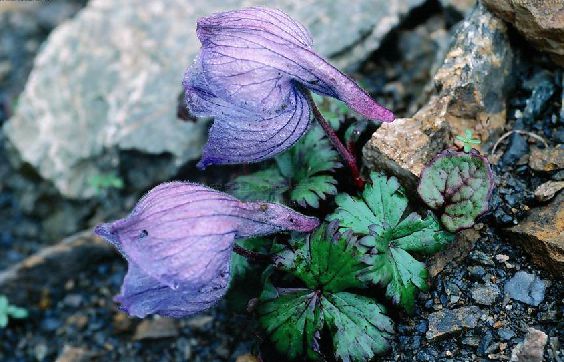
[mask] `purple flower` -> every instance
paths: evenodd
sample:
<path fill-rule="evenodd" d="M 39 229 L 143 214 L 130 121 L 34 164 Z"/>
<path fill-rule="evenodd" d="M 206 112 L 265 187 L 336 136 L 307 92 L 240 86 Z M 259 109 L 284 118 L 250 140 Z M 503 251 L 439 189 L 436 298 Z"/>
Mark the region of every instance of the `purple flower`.
<path fill-rule="evenodd" d="M 310 231 L 318 225 L 317 218 L 305 216 L 281 205 L 257 202 L 242 202 L 231 196 L 200 185 L 180 182 L 160 184 L 140 200 L 128 217 L 96 227 L 95 233 L 112 243 L 128 261 L 128 270 L 120 293 L 115 299 L 125 311 L 134 316 L 143 317 L 152 313 L 175 317 L 182 317 L 202 311 L 212 306 L 225 294 L 230 280 L 230 257 L 235 239 L 274 233 L 283 230 Z"/>
<path fill-rule="evenodd" d="M 370 119 L 390 122 L 394 120 L 393 113 L 378 104 L 352 80 L 314 52 L 310 34 L 304 27 L 279 10 L 263 8 L 249 8 L 240 10 L 220 13 L 198 20 L 197 33 L 202 45 L 200 54 L 184 76 L 185 99 L 190 111 L 197 116 L 214 117 L 215 121 L 209 132 L 209 138 L 199 164 L 201 168 L 214 164 L 257 162 L 271 157 L 289 148 L 307 131 L 311 116 L 310 107 L 304 93 L 307 89 L 342 100 L 352 109 Z"/>

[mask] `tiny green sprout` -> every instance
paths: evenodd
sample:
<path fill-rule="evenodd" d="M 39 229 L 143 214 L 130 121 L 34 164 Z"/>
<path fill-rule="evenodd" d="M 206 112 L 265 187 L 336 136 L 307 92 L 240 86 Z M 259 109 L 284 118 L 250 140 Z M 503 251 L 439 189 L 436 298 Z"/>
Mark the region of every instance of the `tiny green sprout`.
<path fill-rule="evenodd" d="M 464 136 L 457 135 L 455 138 L 459 141 L 463 143 L 463 148 L 466 153 L 470 152 L 473 146 L 473 145 L 477 145 L 481 143 L 479 139 L 476 139 L 472 138 L 473 134 L 472 130 L 468 129 L 466 129 L 464 135 Z"/>
<path fill-rule="evenodd" d="M 124 182 L 119 176 L 114 173 L 101 173 L 103 174 L 96 175 L 92 177 L 88 180 L 90 185 L 95 189 L 96 193 L 98 193 L 103 190 L 113 188 L 118 189 L 122 189 L 124 186 Z"/>
<path fill-rule="evenodd" d="M 9 304 L 7 297 L 3 295 L 0 295 L 0 328 L 5 328 L 8 323 L 8 319 L 11 318 L 20 319 L 27 318 L 28 314 L 27 310 L 23 308 L 17 307 Z"/>

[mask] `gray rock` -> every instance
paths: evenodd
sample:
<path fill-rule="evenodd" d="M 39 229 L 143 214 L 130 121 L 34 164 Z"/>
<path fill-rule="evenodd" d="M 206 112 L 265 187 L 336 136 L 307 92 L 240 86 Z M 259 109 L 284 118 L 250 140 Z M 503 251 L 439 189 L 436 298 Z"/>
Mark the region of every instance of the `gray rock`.
<path fill-rule="evenodd" d="M 502 328 L 497 331 L 497 332 L 499 336 L 502 340 L 507 341 L 511 339 L 515 336 L 515 334 L 511 329 L 507 328 Z"/>
<path fill-rule="evenodd" d="M 473 300 L 478 304 L 483 305 L 490 306 L 495 303 L 498 298 L 500 297 L 501 293 L 498 286 L 494 284 L 488 284 L 490 285 L 480 286 L 476 287 L 471 290 L 471 295 Z"/>
<path fill-rule="evenodd" d="M 179 333 L 175 320 L 168 318 L 156 318 L 152 319 L 146 319 L 141 322 L 137 327 L 134 335 L 132 340 L 137 340 L 156 339 L 177 337 Z"/>
<path fill-rule="evenodd" d="M 224 0 L 155 0 L 148 3 L 144 0 L 110 3 L 104 0 L 94 0 L 72 20 L 57 28 L 50 36 L 37 58 L 15 114 L 5 126 L 5 131 L 21 162 L 33 166 L 44 179 L 51 181 L 65 197 L 80 199 L 91 198 L 96 192 L 90 181 L 117 169 L 132 169 L 123 153 L 146 156 L 141 168 L 157 164 L 159 168 L 140 177 L 129 177 L 134 189 L 141 189 L 174 175 L 180 166 L 199 157 L 205 138 L 207 121 L 183 122 L 177 118 L 177 107 L 184 70 L 192 61 L 200 46 L 195 33 L 196 18 L 222 10 L 261 4 L 283 9 L 306 25 L 311 30 L 317 49 L 341 67 L 353 67 L 378 47 L 382 39 L 412 7 L 422 4 L 423 0 L 394 1 L 384 0 L 367 0 L 351 2 L 347 0 L 307 2 L 292 0 L 260 1 Z"/>
<path fill-rule="evenodd" d="M 76 347 L 69 345 L 65 345 L 61 353 L 54 362 L 85 362 L 93 360 L 96 355 L 95 353 L 91 352 L 84 348 L 80 347 Z"/>
<path fill-rule="evenodd" d="M 418 177 L 426 163 L 439 152 L 452 144 L 454 135 L 461 134 L 467 129 L 471 129 L 477 137 L 482 140 L 482 149 L 493 143 L 503 130 L 506 120 L 506 97 L 513 82 L 512 73 L 513 54 L 505 24 L 479 4 L 471 14 L 458 28 L 442 65 L 434 76 L 434 84 L 436 91 L 427 104 L 418 111 L 410 118 L 403 118 L 391 123 L 383 124 L 373 135 L 363 150 L 363 158 L 368 168 L 382 170 L 397 176 L 407 189 L 415 189 Z"/>
<path fill-rule="evenodd" d="M 429 315 L 429 325 L 428 330 L 426 333 L 426 338 L 431 341 L 434 341 L 447 336 L 460 332 L 464 329 L 472 329 L 476 327 L 482 312 L 478 307 L 474 306 L 464 307 L 452 310 L 447 309 L 435 312 Z"/>
<path fill-rule="evenodd" d="M 548 337 L 543 331 L 537 330 L 533 328 L 528 328 L 527 333 L 523 342 L 519 343 L 512 351 L 511 362 L 542 362 L 543 358 L 544 348 L 547 342 Z"/>
<path fill-rule="evenodd" d="M 535 275 L 527 273 L 523 271 L 518 271 L 505 285 L 505 292 L 510 298 L 530 305 L 537 306 L 544 300 L 546 286 L 545 282 Z"/>

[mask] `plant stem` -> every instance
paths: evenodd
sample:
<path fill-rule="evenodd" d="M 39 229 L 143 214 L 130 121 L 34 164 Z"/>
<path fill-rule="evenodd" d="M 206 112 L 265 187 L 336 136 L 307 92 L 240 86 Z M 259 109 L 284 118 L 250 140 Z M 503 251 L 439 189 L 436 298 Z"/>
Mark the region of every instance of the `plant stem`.
<path fill-rule="evenodd" d="M 251 262 L 267 264 L 271 264 L 273 261 L 272 256 L 267 254 L 260 253 L 251 251 L 242 247 L 235 243 L 233 249 L 234 252 L 244 257 Z"/>
<path fill-rule="evenodd" d="M 339 153 L 351 171 L 354 183 L 360 190 L 364 190 L 365 182 L 360 173 L 357 163 L 356 157 L 344 146 L 331 126 L 321 113 L 314 102 L 310 92 L 304 89 L 304 93 L 313 112 L 314 116 L 325 132 L 333 146 Z"/>

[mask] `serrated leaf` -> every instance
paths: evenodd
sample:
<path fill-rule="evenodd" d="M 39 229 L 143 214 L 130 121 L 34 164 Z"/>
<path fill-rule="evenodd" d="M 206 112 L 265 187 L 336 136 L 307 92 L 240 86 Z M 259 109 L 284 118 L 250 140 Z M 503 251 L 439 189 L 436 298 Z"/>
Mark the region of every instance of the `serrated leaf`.
<path fill-rule="evenodd" d="M 369 227 L 373 225 L 379 233 L 386 229 L 393 227 L 398 223 L 407 206 L 407 199 L 399 183 L 395 177 L 387 178 L 384 175 L 372 172 L 370 176 L 371 183 L 367 184 L 362 194 L 362 198 L 352 197 L 346 194 L 341 194 L 336 197 L 336 202 L 338 206 L 337 210 L 326 219 L 331 220 L 339 220 L 341 227 L 353 230 L 356 233 L 367 235 L 369 234 Z"/>
<path fill-rule="evenodd" d="M 366 186 L 361 198 L 355 198 L 348 195 L 337 195 L 336 200 L 338 208 L 328 219 L 339 221 L 342 228 L 353 230 L 356 234 L 371 235 L 362 238 L 359 242 L 361 248 L 369 254 L 362 260 L 369 266 L 361 272 L 361 279 L 368 282 L 387 286 L 387 295 L 396 303 L 402 305 L 407 311 L 412 311 L 415 295 L 417 288 L 426 289 L 427 272 L 424 265 L 412 257 L 407 251 L 423 254 L 433 253 L 452 240 L 453 236 L 441 230 L 439 223 L 430 212 L 424 220 L 415 212 L 400 220 L 407 207 L 407 199 L 397 180 L 393 177 L 388 178 L 382 174 L 372 173 L 371 178 L 372 183 Z"/>
<path fill-rule="evenodd" d="M 336 224 L 328 226 L 323 225 L 311 234 L 294 241 L 293 250 L 286 249 L 277 254 L 276 262 L 280 267 L 303 281 L 307 288 L 323 290 L 327 292 L 339 292 L 349 288 L 364 287 L 363 283 L 358 279 L 357 275 L 364 267 L 359 258 L 358 253 L 355 247 L 356 239 L 350 235 L 346 235 L 336 232 Z"/>
<path fill-rule="evenodd" d="M 288 183 L 286 178 L 280 174 L 279 169 L 275 167 L 271 167 L 264 170 L 258 171 L 249 175 L 239 176 L 228 185 L 229 192 L 234 196 L 242 200 L 247 201 L 263 200 L 269 202 L 281 202 L 283 199 L 283 195 L 288 189 Z"/>
<path fill-rule="evenodd" d="M 233 251 L 231 259 L 230 271 L 231 275 L 231 282 L 232 282 L 244 279 L 250 271 L 254 270 L 256 265 L 254 264 L 250 264 L 246 258 L 234 252 Z M 236 241 L 238 245 L 248 250 L 258 252 L 264 252 L 270 248 L 272 241 L 265 237 L 255 237 Z"/>
<path fill-rule="evenodd" d="M 333 335 L 333 340 L 336 357 L 343 361 L 369 361 L 377 354 L 387 350 L 393 333 L 393 324 L 390 318 L 386 316 L 384 308 L 369 298 L 345 292 L 331 294 L 322 299 L 323 316 Z"/>
<path fill-rule="evenodd" d="M 474 150 L 468 153 L 447 150 L 435 157 L 422 172 L 418 188 L 418 192 L 424 202 L 431 208 L 437 211 L 440 215 L 440 220 L 446 229 L 453 232 L 470 227 L 475 224 L 475 219 L 487 211 L 489 201 L 494 185 L 493 176 L 487 159 Z"/>
<path fill-rule="evenodd" d="M 319 357 L 317 345 L 318 334 L 323 324 L 322 315 L 317 307 L 319 300 L 317 293 L 308 289 L 278 290 L 266 279 L 264 290 L 259 299 L 260 303 L 257 309 L 260 324 L 269 335 L 276 348 L 288 356 L 292 360 L 304 355 L 311 359 L 315 359 Z"/>
<path fill-rule="evenodd" d="M 325 199 L 327 195 L 333 195 L 337 193 L 336 185 L 337 183 L 333 176 L 324 175 L 320 176 L 314 176 L 303 179 L 291 190 L 291 199 L 297 202 L 300 206 L 304 207 L 308 205 L 315 208 L 319 208 L 319 199 Z"/>

